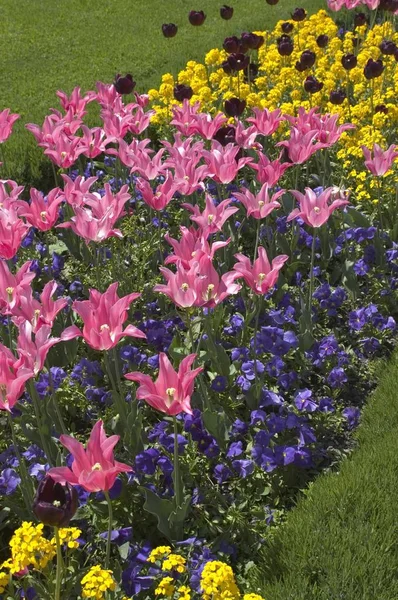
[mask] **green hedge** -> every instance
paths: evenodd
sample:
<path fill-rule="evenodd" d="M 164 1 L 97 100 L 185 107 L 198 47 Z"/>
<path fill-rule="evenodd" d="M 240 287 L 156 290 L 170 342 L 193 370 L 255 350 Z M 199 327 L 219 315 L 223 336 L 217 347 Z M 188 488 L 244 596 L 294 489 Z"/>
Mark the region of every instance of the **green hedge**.
<path fill-rule="evenodd" d="M 281 0 L 277 6 L 269 7 L 264 0 L 228 0 L 227 3 L 235 8 L 233 20 L 223 21 L 218 15 L 222 0 L 71 0 L 2 0 L 0 4 L 0 74 L 1 86 L 0 109 L 9 107 L 23 116 L 15 127 L 15 133 L 3 147 L 5 164 L 0 173 L 0 177 L 11 176 L 21 183 L 38 183 L 47 174 L 51 173 L 47 159 L 43 159 L 41 151 L 37 149 L 32 135 L 24 130 L 24 124 L 30 122 L 41 123 L 51 107 L 59 108 L 55 91 L 61 89 L 69 93 L 77 84 L 84 90 L 93 88 L 97 80 L 112 81 L 116 72 L 133 74 L 137 82 L 137 89 L 142 92 L 159 84 L 161 74 L 168 71 L 176 73 L 189 59 L 202 60 L 206 51 L 221 44 L 224 37 L 257 28 L 271 28 L 279 18 L 287 18 L 298 0 Z M 207 19 L 202 27 L 193 27 L 189 24 L 187 16 L 190 9 L 206 11 Z M 165 22 L 176 22 L 180 28 L 177 37 L 167 40 L 162 35 L 160 25 Z M 326 5 L 325 0 L 305 0 L 305 7 L 309 12 Z"/>
<path fill-rule="evenodd" d="M 258 572 L 252 584 L 258 586 L 265 600 L 396 600 L 398 596 L 398 353 L 389 364 L 376 391 L 365 409 L 357 437 L 358 447 L 349 458 L 342 463 L 340 472 L 321 476 L 310 489 L 306 498 L 302 499 L 272 540 L 263 550 Z"/>

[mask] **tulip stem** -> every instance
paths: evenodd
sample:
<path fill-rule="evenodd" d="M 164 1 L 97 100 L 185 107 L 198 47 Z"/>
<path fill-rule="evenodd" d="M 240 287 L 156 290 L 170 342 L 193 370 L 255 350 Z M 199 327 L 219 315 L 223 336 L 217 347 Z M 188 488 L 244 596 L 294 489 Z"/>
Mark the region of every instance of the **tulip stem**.
<path fill-rule="evenodd" d="M 259 218 L 257 221 L 256 237 L 255 241 L 255 245 L 253 259 L 253 264 L 256 259 L 258 247 L 259 243 L 260 231 L 261 220 Z"/>
<path fill-rule="evenodd" d="M 32 378 L 29 382 L 29 392 L 33 405 L 40 437 L 42 447 L 51 466 L 53 466 L 53 461 L 49 445 L 48 446 L 47 440 L 43 432 L 43 425 L 40 410 L 40 406 L 38 400 L 37 392 L 35 387 L 35 383 Z"/>
<path fill-rule="evenodd" d="M 173 416 L 174 434 L 174 490 L 176 502 L 176 507 L 177 509 L 181 506 L 182 502 L 181 493 L 182 489 L 180 477 L 179 453 L 178 450 L 178 426 L 176 416 Z"/>
<path fill-rule="evenodd" d="M 22 484 L 21 490 L 24 500 L 28 514 L 30 514 L 32 510 L 33 495 L 32 490 L 32 485 L 27 470 L 24 458 L 20 453 L 16 436 L 14 428 L 13 420 L 10 412 L 8 412 L 8 418 L 10 426 L 13 445 L 14 451 L 17 458 L 20 469 L 21 474 Z"/>
<path fill-rule="evenodd" d="M 107 501 L 108 507 L 108 516 L 109 514 L 108 523 L 108 530 L 107 539 L 106 552 L 105 569 L 109 569 L 110 557 L 111 541 L 113 521 L 113 516 L 112 503 L 108 491 L 104 491 L 104 495 Z"/>
<path fill-rule="evenodd" d="M 314 268 L 315 256 L 316 234 L 317 230 L 315 227 L 313 230 L 313 236 L 311 250 L 310 276 L 310 281 L 308 301 L 308 309 L 310 317 L 312 324 L 312 301 L 314 282 Z"/>
<path fill-rule="evenodd" d="M 59 533 L 58 527 L 54 527 L 56 543 L 57 557 L 56 577 L 55 600 L 60 600 L 61 596 L 60 597 L 63 568 L 63 563 Z"/>

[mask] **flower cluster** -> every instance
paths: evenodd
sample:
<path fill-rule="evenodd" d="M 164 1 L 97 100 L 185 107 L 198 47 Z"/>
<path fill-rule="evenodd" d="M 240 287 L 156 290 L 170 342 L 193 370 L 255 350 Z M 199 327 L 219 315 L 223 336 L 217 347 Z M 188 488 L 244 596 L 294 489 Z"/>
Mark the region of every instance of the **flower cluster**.
<path fill-rule="evenodd" d="M 17 574 L 25 571 L 27 567 L 40 570 L 44 569 L 48 563 L 54 558 L 56 551 L 54 544 L 43 536 L 43 524 L 34 525 L 32 522 L 23 522 L 21 526 L 14 532 L 9 544 L 11 552 L 11 558 L 6 561 L 2 566 L 9 569 L 11 574 Z"/>
<path fill-rule="evenodd" d="M 91 568 L 81 580 L 82 590 L 82 598 L 92 598 L 96 600 L 103 600 L 107 595 L 107 591 L 114 591 L 116 588 L 116 583 L 113 577 L 112 571 L 107 569 L 102 569 L 101 565 L 96 565 Z"/>

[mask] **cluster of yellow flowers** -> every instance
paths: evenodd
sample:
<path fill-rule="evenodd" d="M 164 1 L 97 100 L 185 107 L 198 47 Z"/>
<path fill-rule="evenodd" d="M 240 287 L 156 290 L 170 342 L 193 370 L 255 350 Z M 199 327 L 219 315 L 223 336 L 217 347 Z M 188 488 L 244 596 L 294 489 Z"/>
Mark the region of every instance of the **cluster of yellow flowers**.
<path fill-rule="evenodd" d="M 105 598 L 108 591 L 114 591 L 116 588 L 116 583 L 113 577 L 113 574 L 111 570 L 102 569 L 100 565 L 94 565 L 89 571 L 81 580 L 82 590 L 82 598 L 92 598 L 96 600 L 102 600 Z"/>
<path fill-rule="evenodd" d="M 237 600 L 241 597 L 237 586 L 232 568 L 222 561 L 209 561 L 205 566 L 202 572 L 201 579 L 201 586 L 204 600 Z"/>
<path fill-rule="evenodd" d="M 9 582 L 9 574 L 8 574 L 4 572 L 0 572 L 0 594 L 3 594 L 7 587 Z"/>
<path fill-rule="evenodd" d="M 2 566 L 10 571 L 11 574 L 15 574 L 25 570 L 28 566 L 38 570 L 44 569 L 47 565 L 54 557 L 56 553 L 55 545 L 43 536 L 43 524 L 34 525 L 32 522 L 23 522 L 21 526 L 14 533 L 9 544 L 11 552 L 11 558 L 4 562 Z"/>
<path fill-rule="evenodd" d="M 362 145 L 372 148 L 375 142 L 385 149 L 394 140 L 390 138 L 398 121 L 398 105 L 396 101 L 398 90 L 398 67 L 394 56 L 382 55 L 379 45 L 384 39 L 398 43 L 398 34 L 389 20 L 370 29 L 366 24 L 356 28 L 354 33 L 349 31 L 343 36 L 338 36 L 338 28 L 333 20 L 323 9 L 301 22 L 279 21 L 272 32 L 257 31 L 266 41 L 252 58 L 259 66 L 258 76 L 251 83 L 239 72 L 233 75 L 226 74 L 221 66 L 228 56 L 224 50 L 213 49 L 208 52 L 203 64 L 191 60 L 175 79 L 170 73 L 163 75 L 161 88 L 149 90 L 149 95 L 156 113 L 153 118 L 154 124 L 160 125 L 169 121 L 173 104 L 180 104 L 173 98 L 173 88 L 176 83 L 188 85 L 194 90 L 190 103 L 200 102 L 201 109 L 214 114 L 223 110 L 225 100 L 235 97 L 245 100 L 248 107 L 267 108 L 271 110 L 279 107 L 284 114 L 296 115 L 300 105 L 307 110 L 317 105 L 324 113 L 340 114 L 340 122 L 350 122 L 358 126 L 355 130 L 343 133 L 338 148 L 337 157 L 358 200 L 370 199 L 373 185 L 363 166 Z M 294 44 L 291 56 L 280 56 L 277 41 L 283 32 L 281 24 L 289 22 L 293 28 L 290 36 Z M 369 59 L 378 60 L 383 59 L 384 70 L 381 76 L 369 81 L 364 77 L 364 67 Z M 314 67 L 301 72 L 294 67 L 305 49 L 314 52 L 316 57 Z M 311 95 L 304 90 L 304 81 L 309 74 L 324 84 L 321 90 Z M 330 102 L 330 92 L 342 89 L 348 97 L 339 106 Z M 355 54 L 358 64 L 350 70 L 343 69 L 342 58 L 345 54 Z M 316 40 L 321 34 L 329 37 L 326 47 L 319 47 Z M 274 135 L 280 137 L 283 126 Z"/>
<path fill-rule="evenodd" d="M 79 546 L 78 539 L 82 533 L 80 529 L 73 527 L 68 528 L 62 528 L 58 530 L 60 541 L 61 546 L 67 545 L 68 549 L 77 549 Z M 56 547 L 56 540 L 54 536 L 51 540 L 51 543 Z"/>

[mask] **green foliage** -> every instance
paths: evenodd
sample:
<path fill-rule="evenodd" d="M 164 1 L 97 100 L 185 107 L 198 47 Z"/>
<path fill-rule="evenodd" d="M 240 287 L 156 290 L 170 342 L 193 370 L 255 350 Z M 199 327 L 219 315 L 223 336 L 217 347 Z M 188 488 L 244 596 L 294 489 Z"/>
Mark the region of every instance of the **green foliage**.
<path fill-rule="evenodd" d="M 41 123 L 51 107 L 59 108 L 55 92 L 59 89 L 69 93 L 78 84 L 83 90 L 93 89 L 97 80 L 111 82 L 117 72 L 133 74 L 140 92 L 159 84 L 161 74 L 167 72 L 176 73 L 189 59 L 200 60 L 211 47 L 220 46 L 224 37 L 252 29 L 269 28 L 280 18 L 286 18 L 296 5 L 296 0 L 283 0 L 276 6 L 270 7 L 262 0 L 241 1 L 231 0 L 236 13 L 231 21 L 223 21 L 219 15 L 219 3 L 209 0 L 201 0 L 200 7 L 208 15 L 203 27 L 191 27 L 186 16 L 193 6 L 183 0 L 153 0 L 149 3 L 143 0 L 117 2 L 106 0 L 70 0 L 66 2 L 55 2 L 51 0 L 2 0 L 0 14 L 0 50 L 1 54 L 0 77 L 3 83 L 0 109 L 8 107 L 22 115 L 14 128 L 14 134 L 0 150 L 4 151 L 2 177 L 10 176 L 20 183 L 53 186 L 53 177 L 50 162 L 36 146 L 33 136 L 23 128 L 27 122 Z M 175 39 L 165 39 L 161 32 L 161 24 L 174 21 L 180 28 Z M 306 0 L 305 9 L 313 12 L 326 3 L 319 0 Z M 91 110 L 87 121 L 94 123 L 98 116 Z"/>
<path fill-rule="evenodd" d="M 339 473 L 330 473 L 319 478 L 312 486 L 269 543 L 263 546 L 257 572 L 251 583 L 256 584 L 264 597 L 274 600 L 395 600 L 398 596 L 398 577 L 397 573 L 398 555 L 397 515 L 398 507 L 398 455 L 397 451 L 398 409 L 397 383 L 398 375 L 398 355 L 394 356 L 378 387 L 365 409 L 357 437 L 358 447 L 350 458 L 343 462 Z"/>

